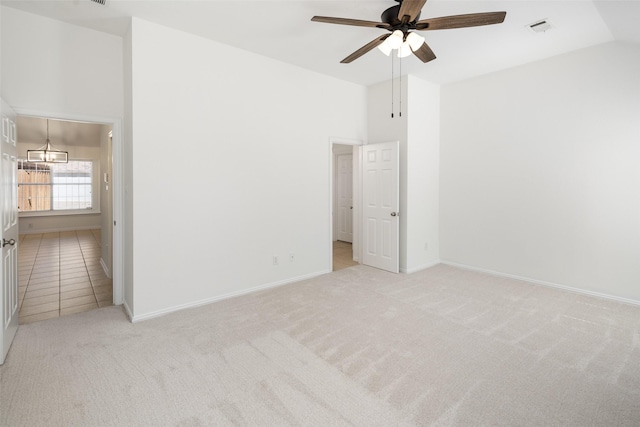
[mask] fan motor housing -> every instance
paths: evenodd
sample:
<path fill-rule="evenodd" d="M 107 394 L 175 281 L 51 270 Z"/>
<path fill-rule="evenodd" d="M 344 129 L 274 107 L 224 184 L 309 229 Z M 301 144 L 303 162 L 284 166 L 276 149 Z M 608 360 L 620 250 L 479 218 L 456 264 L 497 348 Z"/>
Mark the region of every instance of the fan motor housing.
<path fill-rule="evenodd" d="M 398 16 L 399 14 L 401 5 L 396 5 L 385 10 L 381 15 L 381 22 L 388 24 L 394 28 L 392 29 L 399 29 L 402 22 L 401 21 Z M 416 17 L 410 24 L 415 24 L 415 22 L 419 20 L 420 16 L 420 12 Z"/>

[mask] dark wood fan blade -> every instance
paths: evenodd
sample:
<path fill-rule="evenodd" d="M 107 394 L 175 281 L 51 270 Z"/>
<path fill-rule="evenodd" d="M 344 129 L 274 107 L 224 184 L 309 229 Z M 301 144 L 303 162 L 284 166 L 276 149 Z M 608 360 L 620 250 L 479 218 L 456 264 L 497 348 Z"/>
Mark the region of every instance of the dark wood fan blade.
<path fill-rule="evenodd" d="M 367 21 L 354 19 L 319 16 L 314 16 L 311 21 L 317 22 L 337 24 L 353 26 L 369 27 L 388 28 L 389 26 L 388 24 L 380 22 Z"/>
<path fill-rule="evenodd" d="M 449 29 L 470 27 L 497 24 L 503 22 L 506 15 L 505 11 L 498 12 L 478 13 L 441 17 L 422 20 L 416 23 L 416 30 L 432 30 Z"/>
<path fill-rule="evenodd" d="M 341 63 L 349 63 L 360 57 L 366 53 L 380 45 L 385 40 L 390 36 L 390 34 L 386 34 L 382 36 L 375 39 L 362 47 L 341 61 Z"/>
<path fill-rule="evenodd" d="M 404 23 L 413 22 L 421 11 L 427 0 L 403 0 L 401 4 L 400 9 L 398 15 L 398 20 L 402 21 L 405 16 L 409 17 Z"/>
<path fill-rule="evenodd" d="M 412 53 L 417 57 L 424 63 L 426 63 L 435 59 L 436 59 L 436 56 L 429 46 L 428 46 L 426 42 L 424 42 L 421 47 L 417 50 Z"/>

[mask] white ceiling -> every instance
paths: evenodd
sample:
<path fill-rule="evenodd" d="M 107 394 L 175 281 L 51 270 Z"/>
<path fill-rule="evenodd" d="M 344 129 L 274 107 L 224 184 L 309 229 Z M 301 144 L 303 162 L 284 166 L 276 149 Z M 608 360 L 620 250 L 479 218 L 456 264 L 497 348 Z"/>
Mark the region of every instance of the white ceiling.
<path fill-rule="evenodd" d="M 49 139 L 54 148 L 60 149 L 64 146 L 100 147 L 101 135 L 103 131 L 103 125 L 99 124 L 74 121 L 68 121 L 49 119 Z M 46 144 L 47 132 L 47 119 L 36 117 L 22 116 L 18 116 L 17 123 L 19 143 L 35 143 L 42 147 Z"/>
<path fill-rule="evenodd" d="M 109 0 L 102 6 L 87 0 L 31 1 L 0 0 L 3 5 L 120 36 L 126 31 L 129 17 L 133 16 L 195 34 L 249 51 L 341 79 L 364 85 L 368 85 L 390 79 L 392 61 L 376 49 L 350 64 L 338 63 L 346 56 L 385 32 L 379 29 L 310 22 L 312 16 L 319 15 L 378 21 L 383 10 L 397 4 L 392 0 L 279 0 L 200 0 L 196 1 L 182 0 L 164 1 L 152 0 Z M 615 0 L 510 0 L 506 1 L 460 0 L 429 0 L 423 9 L 421 19 L 458 14 L 507 10 L 504 24 L 483 27 L 421 32 L 438 57 L 425 65 L 413 56 L 402 61 L 402 74 L 411 74 L 436 83 L 447 83 L 514 66 L 613 40 L 640 43 L 640 0 L 619 1 Z M 526 25 L 546 18 L 555 27 L 545 33 L 535 34 Z"/>

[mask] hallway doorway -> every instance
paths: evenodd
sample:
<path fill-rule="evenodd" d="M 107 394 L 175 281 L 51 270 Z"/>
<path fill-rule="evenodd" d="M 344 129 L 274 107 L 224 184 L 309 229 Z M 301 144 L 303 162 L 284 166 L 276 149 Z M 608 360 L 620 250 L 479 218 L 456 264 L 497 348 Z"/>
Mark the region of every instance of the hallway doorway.
<path fill-rule="evenodd" d="M 120 158 L 121 152 L 120 124 L 117 120 L 49 114 L 44 117 L 28 111 L 18 111 L 18 156 L 24 159 L 28 150 L 38 146 L 44 138 L 50 138 L 55 148 L 68 151 L 69 165 L 61 170 L 45 163 L 41 175 L 47 175 L 45 180 L 18 180 L 20 244 L 18 258 L 20 323 L 27 323 L 122 303 L 121 265 L 122 261 L 120 230 L 115 230 L 116 219 L 121 217 L 121 196 L 122 186 Z M 71 163 L 82 164 L 81 176 L 71 167 Z M 33 167 L 23 167 L 25 175 L 34 175 Z M 75 189 L 83 185 L 89 189 L 82 192 Z"/>
<path fill-rule="evenodd" d="M 354 266 L 359 263 L 353 260 L 353 254 L 352 243 L 337 240 L 333 242 L 333 266 L 332 270 L 335 271 Z"/>
<path fill-rule="evenodd" d="M 359 189 L 360 181 L 359 176 L 360 164 L 358 155 L 361 141 L 338 138 L 330 138 L 330 186 L 331 248 L 330 259 L 332 271 L 337 270 L 359 264 L 360 232 L 360 225 L 358 220 L 360 193 Z"/>

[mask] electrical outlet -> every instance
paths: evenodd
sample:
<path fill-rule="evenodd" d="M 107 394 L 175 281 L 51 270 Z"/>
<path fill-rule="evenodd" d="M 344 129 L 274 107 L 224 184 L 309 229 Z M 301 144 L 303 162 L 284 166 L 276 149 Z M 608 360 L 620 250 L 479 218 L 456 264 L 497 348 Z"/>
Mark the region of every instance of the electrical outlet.
<path fill-rule="evenodd" d="M 278 257 L 277 255 L 273 255 L 273 265 L 277 265 L 279 264 Z"/>
<path fill-rule="evenodd" d="M 290 252 L 289 255 L 289 260 L 290 262 L 294 262 L 295 260 L 295 254 L 292 252 Z"/>

